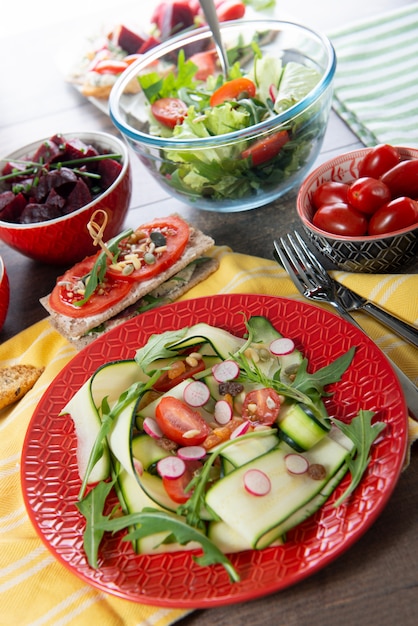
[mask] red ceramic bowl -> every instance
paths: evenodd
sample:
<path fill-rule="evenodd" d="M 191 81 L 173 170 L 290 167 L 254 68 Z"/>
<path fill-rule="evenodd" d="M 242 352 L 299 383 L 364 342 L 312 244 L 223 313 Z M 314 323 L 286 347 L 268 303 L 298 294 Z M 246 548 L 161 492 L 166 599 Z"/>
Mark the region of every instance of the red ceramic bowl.
<path fill-rule="evenodd" d="M 108 240 L 120 232 L 129 207 L 132 188 L 131 170 L 128 151 L 125 143 L 112 135 L 100 132 L 69 132 L 61 134 L 68 138 L 79 138 L 87 144 L 91 144 L 100 150 L 114 153 L 121 154 L 123 167 L 118 177 L 108 189 L 94 200 L 78 210 L 58 218 L 33 224 L 14 224 L 0 220 L 0 239 L 19 252 L 37 261 L 53 265 L 70 265 L 97 251 L 87 230 L 87 225 L 92 214 L 98 209 L 104 209 L 108 216 L 108 223 L 104 232 L 104 240 Z M 18 159 L 33 153 L 45 139 L 41 139 L 23 147 L 3 158 L 7 160 Z"/>
<path fill-rule="evenodd" d="M 311 221 L 314 213 L 312 202 L 313 193 L 323 182 L 331 180 L 342 182 L 351 182 L 357 177 L 360 163 L 371 148 L 365 148 L 343 154 L 328 161 L 316 168 L 304 181 L 297 196 L 297 212 L 305 231 L 315 246 L 340 269 L 345 271 L 374 273 L 389 272 L 405 266 L 415 258 L 418 250 L 418 225 L 384 235 L 360 237 L 346 237 L 328 233 L 314 226 Z M 402 159 L 418 158 L 418 149 L 398 147 Z"/>
<path fill-rule="evenodd" d="M 1 257 L 0 258 L 0 331 L 4 324 L 7 314 L 9 303 L 10 294 L 9 287 L 9 282 L 7 272 L 5 266 Z"/>

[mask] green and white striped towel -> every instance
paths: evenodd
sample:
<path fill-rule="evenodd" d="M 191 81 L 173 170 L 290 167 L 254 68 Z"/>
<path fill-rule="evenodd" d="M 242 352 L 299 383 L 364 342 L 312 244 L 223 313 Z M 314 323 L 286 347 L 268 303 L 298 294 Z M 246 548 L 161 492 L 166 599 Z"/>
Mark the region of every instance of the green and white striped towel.
<path fill-rule="evenodd" d="M 337 67 L 334 88 L 334 109 L 365 145 L 372 146 L 381 143 L 418 147 L 418 2 L 366 21 L 354 23 L 329 35 L 337 54 Z"/>

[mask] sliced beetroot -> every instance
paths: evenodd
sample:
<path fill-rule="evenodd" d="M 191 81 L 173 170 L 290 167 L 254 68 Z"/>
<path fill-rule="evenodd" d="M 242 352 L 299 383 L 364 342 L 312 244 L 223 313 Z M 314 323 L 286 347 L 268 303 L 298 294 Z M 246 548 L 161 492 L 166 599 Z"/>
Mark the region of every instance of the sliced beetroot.
<path fill-rule="evenodd" d="M 195 14 L 188 1 L 188 0 L 166 0 L 157 5 L 151 18 L 151 23 L 156 25 L 160 32 L 161 40 L 167 39 L 173 35 L 194 25 L 194 20 Z"/>
<path fill-rule="evenodd" d="M 10 222 L 17 223 L 20 219 L 20 217 L 27 203 L 25 196 L 21 193 L 15 194 L 9 190 L 0 194 L 0 220 Z"/>
<path fill-rule="evenodd" d="M 139 49 L 143 46 L 147 38 L 142 36 L 123 25 L 121 25 L 116 33 L 115 42 L 117 45 L 130 55 L 137 53 Z"/>
<path fill-rule="evenodd" d="M 161 43 L 161 41 L 157 38 L 153 36 L 149 36 L 144 42 L 137 51 L 137 53 L 142 54 L 146 53 L 149 50 L 155 47 Z"/>
<path fill-rule="evenodd" d="M 100 185 L 101 189 L 104 190 L 108 188 L 116 179 L 120 173 L 122 169 L 121 163 L 113 159 L 103 159 L 98 162 L 97 169 L 98 174 L 101 176 Z"/>
<path fill-rule="evenodd" d="M 55 142 L 50 139 L 43 142 L 36 151 L 32 158 L 33 161 L 44 164 L 48 164 L 58 159 L 62 155 L 63 151 Z"/>
<path fill-rule="evenodd" d="M 62 214 L 60 210 L 55 207 L 52 207 L 45 204 L 40 204 L 28 203 L 22 212 L 19 221 L 19 223 L 25 224 L 36 223 L 53 219 L 60 217 Z"/>
<path fill-rule="evenodd" d="M 72 212 L 91 202 L 92 198 L 89 187 L 87 185 L 83 180 L 79 179 L 74 186 L 69 194 L 68 194 L 64 208 L 64 213 L 67 214 Z"/>
<path fill-rule="evenodd" d="M 83 141 L 77 138 L 73 138 L 65 142 L 63 158 L 65 161 L 70 160 L 82 159 L 88 157 L 93 157 L 99 154 L 95 148 L 89 144 L 84 143 Z"/>

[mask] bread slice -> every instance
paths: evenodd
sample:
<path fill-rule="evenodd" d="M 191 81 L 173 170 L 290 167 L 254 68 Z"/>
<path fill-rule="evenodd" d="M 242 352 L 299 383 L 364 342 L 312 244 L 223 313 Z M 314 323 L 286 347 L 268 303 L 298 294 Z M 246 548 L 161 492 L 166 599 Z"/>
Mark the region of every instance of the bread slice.
<path fill-rule="evenodd" d="M 158 294 L 156 290 L 175 277 L 187 267 L 194 263 L 213 247 L 214 240 L 197 229 L 190 226 L 190 236 L 186 247 L 180 259 L 168 269 L 149 279 L 134 283 L 129 294 L 103 313 L 79 318 L 72 318 L 55 312 L 49 305 L 49 295 L 44 297 L 40 301 L 50 316 L 50 322 L 61 334 L 78 347 L 82 347 L 101 334 L 103 330 L 91 333 L 93 329 L 100 327 L 111 319 L 120 320 L 119 323 L 137 314 L 130 309 L 143 298 L 151 294 L 161 299 L 161 305 L 172 301 L 203 280 L 218 268 L 218 263 L 216 259 L 208 258 L 205 263 L 196 263 L 194 271 L 189 280 L 185 281 L 179 280 L 175 281 L 167 292 Z M 106 323 L 106 330 L 110 329 L 111 325 Z"/>
<path fill-rule="evenodd" d="M 16 364 L 17 365 L 8 366 L 0 368 L 0 410 L 4 409 L 23 397 L 34 385 L 44 371 L 44 367 L 37 367 L 32 365 Z"/>

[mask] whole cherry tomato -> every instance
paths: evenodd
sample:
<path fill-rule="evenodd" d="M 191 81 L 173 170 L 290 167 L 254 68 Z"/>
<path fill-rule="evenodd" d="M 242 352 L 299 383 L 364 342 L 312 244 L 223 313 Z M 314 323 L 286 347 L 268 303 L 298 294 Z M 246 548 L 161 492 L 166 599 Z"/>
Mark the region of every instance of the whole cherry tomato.
<path fill-rule="evenodd" d="M 418 198 L 418 159 L 407 160 L 401 161 L 382 176 L 381 179 L 389 188 L 393 198 L 404 196 L 412 198 Z"/>
<path fill-rule="evenodd" d="M 392 198 L 391 193 L 387 185 L 380 180 L 370 177 L 362 177 L 354 181 L 349 188 L 347 196 L 348 202 L 349 204 L 363 213 L 370 215 L 374 213 L 379 207 L 389 202 Z"/>
<path fill-rule="evenodd" d="M 314 225 L 326 232 L 342 236 L 361 236 L 366 234 L 368 222 L 366 215 L 345 203 L 340 202 L 328 205 L 324 205 L 315 212 L 312 220 Z"/>
<path fill-rule="evenodd" d="M 398 231 L 418 223 L 418 203 L 410 198 L 406 197 L 399 197 L 384 205 L 376 211 L 370 220 L 368 230 L 368 235 L 377 235 L 386 234 Z"/>
<path fill-rule="evenodd" d="M 312 202 L 316 210 L 325 204 L 333 204 L 337 202 L 342 202 L 347 203 L 347 197 L 349 186 L 348 184 L 342 182 L 332 181 L 325 181 L 313 192 Z"/>
<path fill-rule="evenodd" d="M 400 154 L 396 148 L 387 144 L 380 144 L 371 149 L 371 150 L 364 158 L 359 167 L 359 177 L 363 177 L 367 176 L 375 178 L 379 178 L 387 171 L 399 163 L 400 159 Z"/>

